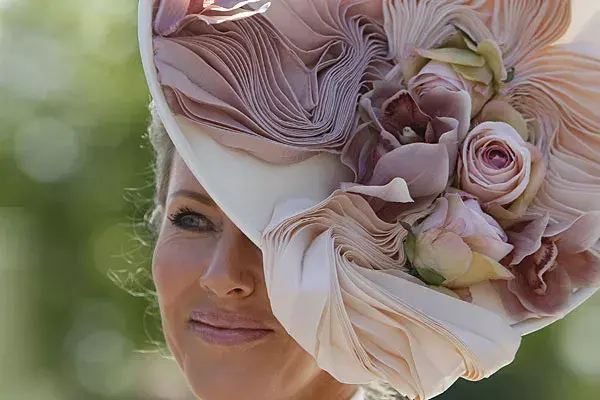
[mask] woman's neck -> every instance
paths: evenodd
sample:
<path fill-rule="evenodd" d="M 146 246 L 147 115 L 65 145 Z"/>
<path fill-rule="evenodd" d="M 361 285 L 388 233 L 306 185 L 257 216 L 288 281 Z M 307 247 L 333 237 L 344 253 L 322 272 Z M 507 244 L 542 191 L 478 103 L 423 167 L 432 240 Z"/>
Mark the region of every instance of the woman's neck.
<path fill-rule="evenodd" d="M 356 385 L 343 384 L 333 378 L 327 373 L 323 372 L 292 399 L 295 400 L 312 400 L 316 399 L 323 400 L 352 400 L 360 389 L 360 387 Z"/>

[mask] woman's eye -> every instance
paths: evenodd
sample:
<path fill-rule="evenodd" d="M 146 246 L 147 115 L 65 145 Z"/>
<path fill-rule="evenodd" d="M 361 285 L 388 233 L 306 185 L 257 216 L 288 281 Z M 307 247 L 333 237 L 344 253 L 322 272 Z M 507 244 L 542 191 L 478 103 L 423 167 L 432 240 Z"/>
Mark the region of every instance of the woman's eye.
<path fill-rule="evenodd" d="M 186 208 L 182 208 L 168 217 L 173 225 L 181 229 L 197 232 L 210 232 L 215 231 L 214 224 L 205 216 L 199 213 Z"/>

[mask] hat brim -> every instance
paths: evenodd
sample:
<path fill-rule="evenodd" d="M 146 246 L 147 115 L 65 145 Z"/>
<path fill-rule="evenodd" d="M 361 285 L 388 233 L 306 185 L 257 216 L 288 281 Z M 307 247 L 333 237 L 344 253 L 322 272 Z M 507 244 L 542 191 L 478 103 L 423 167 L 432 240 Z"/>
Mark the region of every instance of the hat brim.
<path fill-rule="evenodd" d="M 342 164 L 336 156 L 329 154 L 321 154 L 294 165 L 275 165 L 267 163 L 247 154 L 221 146 L 195 124 L 175 115 L 170 108 L 159 81 L 154 61 L 153 36 L 152 22 L 153 16 L 153 0 L 140 0 L 138 28 L 139 40 L 142 62 L 151 95 L 159 115 L 177 151 L 191 171 L 215 202 L 228 217 L 251 241 L 261 248 L 262 233 L 270 221 L 275 206 L 279 201 L 293 197 L 310 199 L 316 204 L 327 198 L 338 187 L 340 182 L 352 180 L 351 171 Z M 562 318 L 592 296 L 599 289 L 595 288 L 579 289 L 572 298 L 572 302 L 564 313 L 556 317 L 548 317 L 520 322 L 512 326 L 522 335 L 527 335 L 543 328 Z"/>
<path fill-rule="evenodd" d="M 139 0 L 139 41 L 143 66 L 153 100 L 159 115 L 177 151 L 190 170 L 215 202 L 234 224 L 251 240 L 259 247 L 261 243 L 262 232 L 270 221 L 275 205 L 281 200 L 292 197 L 300 197 L 310 199 L 316 204 L 327 198 L 343 181 L 352 180 L 352 172 L 340 162 L 339 158 L 331 154 L 321 154 L 313 157 L 306 161 L 291 165 L 277 165 L 269 164 L 243 152 L 230 149 L 220 145 L 194 123 L 176 115 L 171 111 L 159 81 L 154 59 L 152 20 L 153 16 L 153 0 Z"/>

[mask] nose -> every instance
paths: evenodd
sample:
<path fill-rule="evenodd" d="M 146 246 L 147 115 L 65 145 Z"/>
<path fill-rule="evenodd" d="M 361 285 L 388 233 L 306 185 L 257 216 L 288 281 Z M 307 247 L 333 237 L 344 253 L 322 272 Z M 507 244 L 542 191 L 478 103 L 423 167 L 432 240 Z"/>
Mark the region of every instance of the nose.
<path fill-rule="evenodd" d="M 260 253 L 254 244 L 232 223 L 228 221 L 224 226 L 212 258 L 208 266 L 203 272 L 199 279 L 202 287 L 219 298 L 242 298 L 250 296 L 255 290 L 257 270 L 261 272 L 262 264 Z"/>

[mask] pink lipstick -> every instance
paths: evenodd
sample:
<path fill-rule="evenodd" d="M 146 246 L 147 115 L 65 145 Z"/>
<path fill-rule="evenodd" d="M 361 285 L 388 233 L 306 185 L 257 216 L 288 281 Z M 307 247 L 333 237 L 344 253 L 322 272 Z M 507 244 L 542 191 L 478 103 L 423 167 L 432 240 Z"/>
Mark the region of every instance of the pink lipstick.
<path fill-rule="evenodd" d="M 274 332 L 268 325 L 248 318 L 242 315 L 220 312 L 213 312 L 193 311 L 188 322 L 189 328 L 207 344 L 226 346 L 234 346 L 259 340 Z"/>

